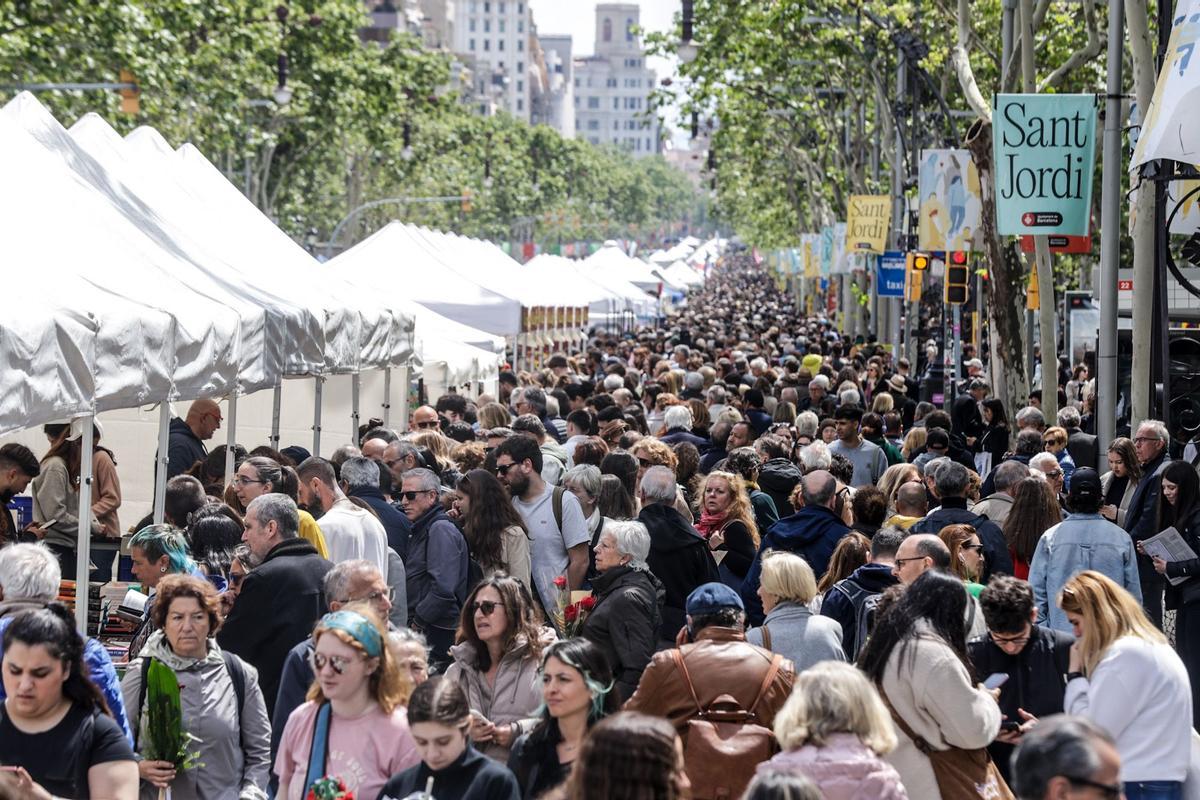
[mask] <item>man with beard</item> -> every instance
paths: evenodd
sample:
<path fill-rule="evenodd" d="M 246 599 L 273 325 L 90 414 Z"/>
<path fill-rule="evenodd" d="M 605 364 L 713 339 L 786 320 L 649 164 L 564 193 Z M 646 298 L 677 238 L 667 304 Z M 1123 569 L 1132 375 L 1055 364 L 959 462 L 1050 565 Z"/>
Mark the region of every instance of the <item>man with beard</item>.
<path fill-rule="evenodd" d="M 573 493 L 548 485 L 542 478 L 543 457 L 537 441 L 527 434 L 517 433 L 502 442 L 493 452 L 497 477 L 507 488 L 514 506 L 524 521 L 532 541 L 532 571 L 537 595 L 546 611 L 556 608 L 559 592 L 553 581 L 560 576 L 566 576 L 569 590 L 581 589 L 589 565 L 588 550 L 590 542 L 589 530 L 578 500 Z"/>
<path fill-rule="evenodd" d="M 469 560 L 467 543 L 461 532 L 443 509 L 438 497 L 439 479 L 431 470 L 418 468 L 402 474 L 400 497 L 401 508 L 413 525 L 405 567 L 408 608 L 408 626 L 424 633 L 431 650 L 431 666 L 446 667 L 450 661 L 449 649 L 452 645 L 462 606 L 467 597 Z"/>
<path fill-rule="evenodd" d="M 17 538 L 18 530 L 11 514 L 7 507 L 12 498 L 24 491 L 32 479 L 40 474 L 40 466 L 36 457 L 27 447 L 16 443 L 9 443 L 0 448 L 0 547 L 15 542 Z"/>
<path fill-rule="evenodd" d="M 309 457 L 296 468 L 299 479 L 298 494 L 301 504 L 318 520 L 330 554 L 329 559 L 335 564 L 348 560 L 365 559 L 386 575 L 388 570 L 387 535 L 383 526 L 374 515 L 350 501 L 338 485 L 332 464 L 319 457 Z"/>

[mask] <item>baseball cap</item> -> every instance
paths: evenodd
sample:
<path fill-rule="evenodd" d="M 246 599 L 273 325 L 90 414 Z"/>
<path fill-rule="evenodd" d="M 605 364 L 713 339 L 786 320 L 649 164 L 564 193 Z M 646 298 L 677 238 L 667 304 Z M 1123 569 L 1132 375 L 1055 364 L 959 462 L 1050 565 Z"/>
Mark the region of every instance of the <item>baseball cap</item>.
<path fill-rule="evenodd" d="M 744 605 L 738 593 L 730 587 L 722 583 L 716 582 L 710 582 L 697 587 L 688 597 L 686 601 L 686 614 L 693 617 L 703 615 L 712 614 L 724 609 L 733 608 L 744 611 Z"/>
<path fill-rule="evenodd" d="M 1088 467 L 1078 468 L 1072 473 L 1069 492 L 1069 498 L 1073 500 L 1080 499 L 1089 499 L 1093 500 L 1100 497 L 1102 492 L 1101 480 L 1096 470 Z"/>

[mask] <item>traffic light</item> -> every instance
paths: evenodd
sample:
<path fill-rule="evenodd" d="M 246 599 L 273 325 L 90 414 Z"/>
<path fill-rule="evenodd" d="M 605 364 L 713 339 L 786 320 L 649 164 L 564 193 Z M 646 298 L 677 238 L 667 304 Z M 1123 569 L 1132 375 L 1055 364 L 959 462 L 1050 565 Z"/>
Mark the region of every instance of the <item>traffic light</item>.
<path fill-rule="evenodd" d="M 133 84 L 132 88 L 122 88 L 118 90 L 121 99 L 120 104 L 120 112 L 124 114 L 137 115 L 140 110 L 140 90 L 137 86 L 135 76 L 131 71 L 122 69 L 119 74 L 120 84 Z"/>
<path fill-rule="evenodd" d="M 948 254 L 945 274 L 944 287 L 944 302 L 949 305 L 961 305 L 966 303 L 968 299 L 970 274 L 968 263 L 968 253 L 964 251 L 953 251 Z"/>
<path fill-rule="evenodd" d="M 472 208 L 472 191 L 469 187 L 462 190 L 461 201 L 461 210 L 465 213 L 471 212 Z"/>
<path fill-rule="evenodd" d="M 924 253 L 910 252 L 907 255 L 907 269 L 910 271 L 924 271 L 928 270 L 930 263 L 930 256 Z"/>

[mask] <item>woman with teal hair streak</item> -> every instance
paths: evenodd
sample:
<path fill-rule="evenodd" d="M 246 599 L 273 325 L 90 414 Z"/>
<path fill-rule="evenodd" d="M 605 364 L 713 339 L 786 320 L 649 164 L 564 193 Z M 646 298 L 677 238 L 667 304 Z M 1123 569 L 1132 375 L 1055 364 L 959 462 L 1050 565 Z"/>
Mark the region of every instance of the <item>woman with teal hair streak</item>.
<path fill-rule="evenodd" d="M 591 642 L 580 637 L 552 643 L 544 652 L 541 666 L 543 703 L 538 724 L 531 732 L 520 737 L 513 746 L 508 765 L 517 778 L 524 800 L 530 800 L 561 784 L 566 780 L 579 753 L 579 748 L 589 729 L 601 719 L 619 710 L 620 704 L 611 667 L 603 651 Z"/>
<path fill-rule="evenodd" d="M 129 547 L 133 574 L 142 587 L 142 591 L 151 596 L 145 607 L 143 619 L 130 642 L 129 660 L 136 658 L 149 637 L 156 630 L 152 611 L 156 587 L 163 577 L 170 574 L 201 575 L 190 555 L 183 532 L 171 525 L 159 524 L 142 528 L 131 538 Z"/>

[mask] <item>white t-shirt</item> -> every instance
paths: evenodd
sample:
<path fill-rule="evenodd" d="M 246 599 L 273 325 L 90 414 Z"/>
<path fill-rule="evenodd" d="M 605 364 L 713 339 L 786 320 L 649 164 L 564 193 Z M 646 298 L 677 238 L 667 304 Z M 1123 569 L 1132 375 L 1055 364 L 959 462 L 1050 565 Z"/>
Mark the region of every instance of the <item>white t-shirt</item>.
<path fill-rule="evenodd" d="M 567 574 L 568 552 L 570 548 L 590 541 L 588 527 L 578 500 L 570 491 L 564 491 L 562 498 L 562 530 L 560 531 L 554 518 L 552 496 L 554 489 L 547 484 L 543 494 L 528 503 L 517 497 L 513 498 L 514 506 L 525 522 L 531 538 L 531 565 L 533 582 L 546 611 L 551 614 L 556 606 L 558 592 L 553 585 L 554 578 Z"/>
<path fill-rule="evenodd" d="M 318 521 L 329 551 L 329 560 L 335 564 L 354 559 L 365 559 L 377 567 L 385 577 L 388 573 L 388 564 L 386 532 L 380 521 L 371 514 L 344 497 L 336 502 Z"/>

